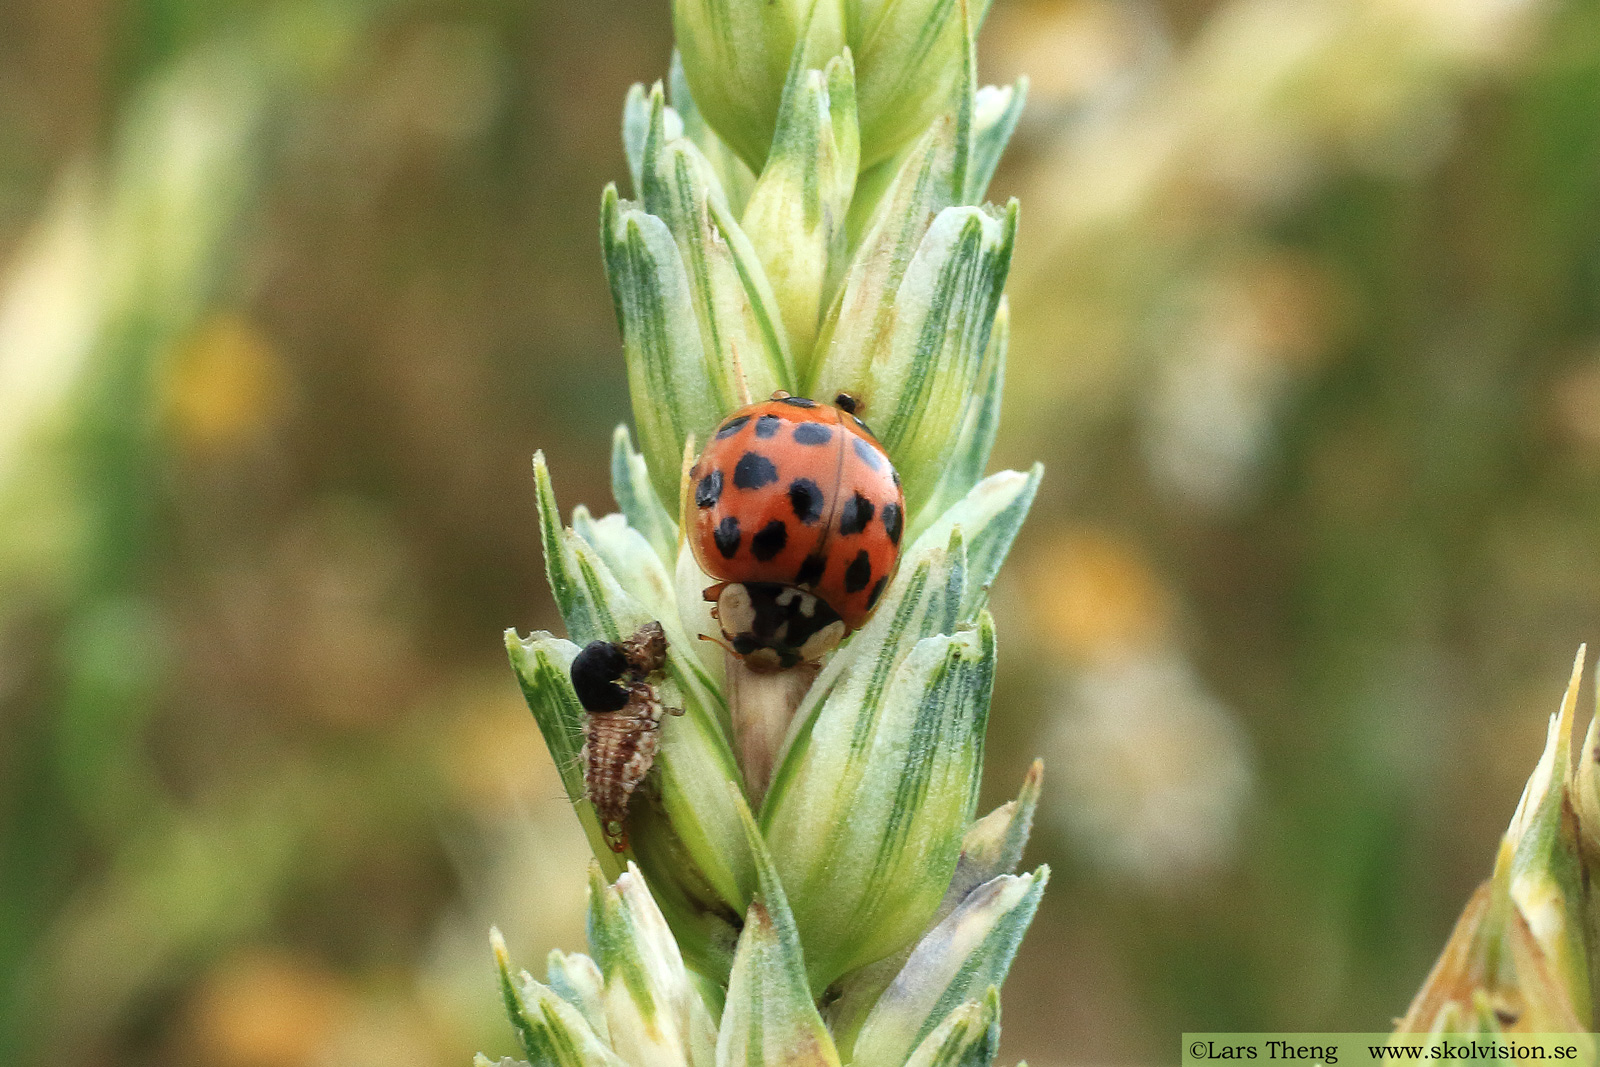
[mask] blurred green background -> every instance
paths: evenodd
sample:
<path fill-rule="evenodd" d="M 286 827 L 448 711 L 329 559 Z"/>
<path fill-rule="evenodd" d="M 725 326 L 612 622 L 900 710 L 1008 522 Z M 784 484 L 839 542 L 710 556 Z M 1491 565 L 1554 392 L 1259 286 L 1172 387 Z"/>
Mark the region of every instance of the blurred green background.
<path fill-rule="evenodd" d="M 537 551 L 529 454 L 547 450 L 564 500 L 606 508 L 609 434 L 629 406 L 595 235 L 599 189 L 626 174 L 617 132 L 627 85 L 665 74 L 671 42 L 666 0 L 7 0 L 0 8 L 0 1061 L 272 1067 L 456 1065 L 511 1049 L 491 980 L 484 930 L 497 921 L 522 960 L 581 944 L 584 845 L 503 658 L 500 630 L 557 627 Z M 986 793 L 1009 796 L 1035 753 L 1046 757 L 1046 800 L 1029 857 L 1056 874 L 1006 991 L 1006 1063 L 1168 1063 L 1182 1030 L 1381 1030 L 1405 1007 L 1491 854 L 1538 753 L 1576 644 L 1600 635 L 1600 3 L 1595 0 L 997 0 L 979 47 L 985 81 L 1032 77 L 1029 108 L 994 191 L 1024 202 L 1000 464 L 1047 463 L 1036 514 L 993 596 L 1003 639 Z"/>

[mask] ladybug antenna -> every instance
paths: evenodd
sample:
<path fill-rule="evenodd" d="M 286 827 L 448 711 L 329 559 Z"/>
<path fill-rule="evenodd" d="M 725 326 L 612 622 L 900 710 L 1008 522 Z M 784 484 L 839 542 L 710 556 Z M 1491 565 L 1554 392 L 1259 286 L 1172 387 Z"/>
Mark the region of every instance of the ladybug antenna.
<path fill-rule="evenodd" d="M 858 398 L 847 392 L 840 392 L 836 397 L 834 402 L 837 407 L 852 415 L 856 415 L 860 404 Z"/>
<path fill-rule="evenodd" d="M 739 654 L 723 639 L 702 633 L 697 635 L 699 640 L 706 641 L 717 645 L 730 654 L 736 656 Z"/>

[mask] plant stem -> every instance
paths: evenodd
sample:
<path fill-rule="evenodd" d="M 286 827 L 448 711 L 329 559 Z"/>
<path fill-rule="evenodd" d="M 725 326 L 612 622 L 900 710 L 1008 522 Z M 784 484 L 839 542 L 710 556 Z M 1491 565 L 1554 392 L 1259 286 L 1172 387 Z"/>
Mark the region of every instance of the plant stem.
<path fill-rule="evenodd" d="M 751 808 L 758 810 L 766 792 L 793 715 L 817 674 L 818 666 L 812 663 L 773 673 L 760 673 L 750 670 L 743 659 L 729 652 L 725 654 L 727 687 L 736 755 L 741 765 Z"/>

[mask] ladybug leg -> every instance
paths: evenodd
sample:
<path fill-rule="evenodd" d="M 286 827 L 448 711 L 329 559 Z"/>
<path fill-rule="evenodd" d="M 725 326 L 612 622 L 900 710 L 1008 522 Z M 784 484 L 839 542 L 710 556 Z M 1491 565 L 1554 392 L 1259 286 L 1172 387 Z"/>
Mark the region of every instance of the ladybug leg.
<path fill-rule="evenodd" d="M 705 588 L 702 593 L 702 596 L 705 601 L 715 604 L 720 597 L 722 592 L 731 583 L 725 582 L 719 582 Z"/>

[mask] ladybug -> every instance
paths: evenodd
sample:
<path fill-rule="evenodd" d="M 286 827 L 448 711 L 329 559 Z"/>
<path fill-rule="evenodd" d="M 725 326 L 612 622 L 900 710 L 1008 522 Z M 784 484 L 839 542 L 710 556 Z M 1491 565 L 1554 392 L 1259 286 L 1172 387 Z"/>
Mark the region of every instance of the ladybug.
<path fill-rule="evenodd" d="M 660 725 L 663 713 L 682 714 L 682 709 L 663 708 L 649 677 L 665 667 L 667 642 L 660 623 L 650 622 L 622 642 L 593 641 L 577 654 L 569 671 L 575 692 L 585 710 L 584 741 L 579 758 L 584 772 L 586 797 L 591 801 L 610 849 L 621 854 L 629 846 L 625 822 L 631 796 L 652 767 L 659 745 Z"/>
<path fill-rule="evenodd" d="M 842 393 L 833 406 L 779 391 L 768 401 L 744 407 L 721 422 L 691 470 L 685 527 L 700 568 L 719 581 L 705 591 L 728 647 L 756 672 L 770 672 L 817 661 L 870 617 L 895 569 L 904 525 L 904 502 L 899 476 L 881 445 L 857 416 L 854 399 Z"/>

